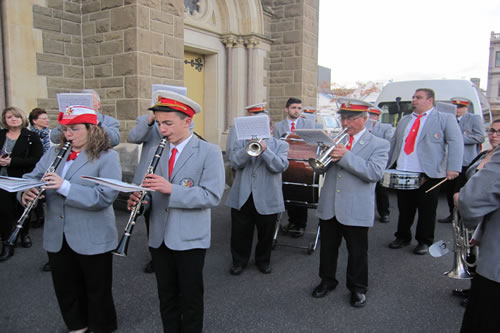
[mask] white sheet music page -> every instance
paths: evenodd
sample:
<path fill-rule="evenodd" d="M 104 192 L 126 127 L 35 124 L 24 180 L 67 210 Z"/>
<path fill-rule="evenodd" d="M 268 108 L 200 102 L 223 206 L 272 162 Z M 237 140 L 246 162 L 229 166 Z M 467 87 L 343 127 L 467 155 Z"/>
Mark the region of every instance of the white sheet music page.
<path fill-rule="evenodd" d="M 64 113 L 69 106 L 83 106 L 93 108 L 93 97 L 91 93 L 57 93 L 57 98 L 59 109 L 59 111 Z"/>
<path fill-rule="evenodd" d="M 81 176 L 81 178 L 113 189 L 118 191 L 125 192 L 148 191 L 155 191 L 150 189 L 120 181 L 119 180 L 106 178 L 89 176 Z"/>
<path fill-rule="evenodd" d="M 235 128 L 238 140 L 259 139 L 267 138 L 271 137 L 269 123 L 269 117 L 264 115 L 265 116 L 254 116 L 238 117 L 234 119 Z"/>
<path fill-rule="evenodd" d="M 318 145 L 318 143 L 321 143 L 325 145 L 330 146 L 334 143 L 331 137 L 326 134 L 324 130 L 320 129 L 296 129 L 294 133 L 303 139 L 307 144 L 312 145 Z"/>

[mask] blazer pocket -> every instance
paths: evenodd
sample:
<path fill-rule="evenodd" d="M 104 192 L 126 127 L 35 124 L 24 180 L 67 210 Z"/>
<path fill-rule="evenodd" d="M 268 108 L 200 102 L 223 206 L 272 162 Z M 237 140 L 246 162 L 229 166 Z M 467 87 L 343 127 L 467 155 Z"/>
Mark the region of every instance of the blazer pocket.
<path fill-rule="evenodd" d="M 181 239 L 184 241 L 192 241 L 201 240 L 209 237 L 210 229 L 210 210 L 206 210 L 198 209 L 198 213 L 194 216 L 190 214 L 189 218 L 185 218 L 181 223 Z M 193 213 L 193 209 L 190 209 L 191 213 Z"/>
<path fill-rule="evenodd" d="M 111 242 L 117 237 L 117 232 L 116 228 L 113 228 L 110 224 L 103 219 L 95 218 L 93 219 L 88 219 L 87 222 L 88 233 L 90 238 L 91 243 L 96 244 L 103 244 Z"/>

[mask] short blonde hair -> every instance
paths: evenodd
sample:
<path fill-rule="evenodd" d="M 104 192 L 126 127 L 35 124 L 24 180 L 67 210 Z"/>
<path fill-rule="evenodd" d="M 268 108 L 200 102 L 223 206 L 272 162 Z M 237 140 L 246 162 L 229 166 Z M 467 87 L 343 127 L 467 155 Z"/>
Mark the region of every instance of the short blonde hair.
<path fill-rule="evenodd" d="M 22 128 L 28 127 L 28 123 L 27 118 L 25 112 L 21 109 L 17 107 L 13 107 L 8 107 L 3 110 L 1 120 L 1 126 L 6 129 L 8 129 L 8 126 L 6 122 L 6 113 L 10 111 L 15 116 L 22 119 Z"/>

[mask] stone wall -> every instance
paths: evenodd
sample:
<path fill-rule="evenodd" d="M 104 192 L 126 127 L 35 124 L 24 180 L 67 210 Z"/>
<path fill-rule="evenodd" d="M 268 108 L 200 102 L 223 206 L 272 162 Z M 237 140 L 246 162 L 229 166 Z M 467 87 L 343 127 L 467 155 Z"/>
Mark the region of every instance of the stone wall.
<path fill-rule="evenodd" d="M 283 119 L 283 110 L 288 97 L 298 97 L 302 99 L 304 105 L 316 106 L 317 92 L 317 64 L 319 0 L 262 0 L 263 7 L 272 10 L 272 16 L 269 33 L 273 43 L 271 47 L 269 68 L 270 72 L 270 84 L 269 108 L 274 120 Z"/>

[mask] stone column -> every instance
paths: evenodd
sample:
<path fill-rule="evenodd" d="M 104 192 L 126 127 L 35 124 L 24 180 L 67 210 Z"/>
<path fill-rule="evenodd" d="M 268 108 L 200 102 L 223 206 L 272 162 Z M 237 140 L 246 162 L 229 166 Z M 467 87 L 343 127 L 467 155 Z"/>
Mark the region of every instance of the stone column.
<path fill-rule="evenodd" d="M 256 101 L 255 91 L 256 73 L 257 70 L 255 62 L 256 54 L 255 49 L 259 42 L 254 38 L 248 38 L 245 42 L 247 49 L 248 56 L 247 85 L 247 100 L 246 104 L 249 105 L 257 103 L 262 101 Z"/>
<path fill-rule="evenodd" d="M 233 113 L 232 104 L 232 53 L 233 47 L 235 43 L 235 38 L 232 36 L 227 36 L 223 38 L 222 42 L 226 47 L 226 107 L 225 126 L 225 130 L 228 130 L 232 125 L 232 121 L 234 117 Z"/>

